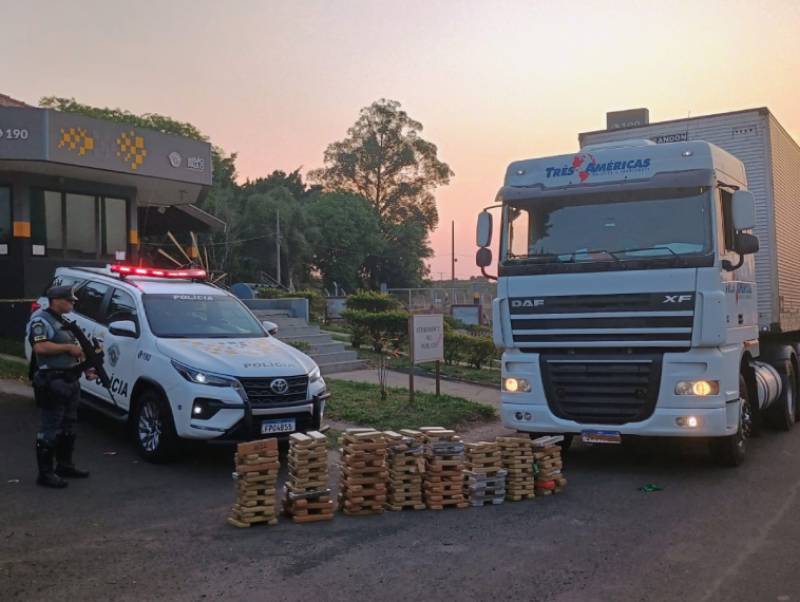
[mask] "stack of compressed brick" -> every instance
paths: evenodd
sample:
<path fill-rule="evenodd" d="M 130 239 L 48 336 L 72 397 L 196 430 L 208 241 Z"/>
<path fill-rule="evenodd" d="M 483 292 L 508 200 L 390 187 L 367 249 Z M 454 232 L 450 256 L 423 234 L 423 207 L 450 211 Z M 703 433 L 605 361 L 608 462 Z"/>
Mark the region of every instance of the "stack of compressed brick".
<path fill-rule="evenodd" d="M 387 442 L 387 465 L 389 473 L 387 499 L 385 508 L 394 511 L 399 511 L 405 508 L 412 508 L 416 510 L 426 509 L 422 495 L 422 481 L 425 468 L 425 460 L 423 454 L 423 436 L 421 432 L 405 429 L 399 433 L 391 431 L 383 432 Z"/>
<path fill-rule="evenodd" d="M 297 523 L 331 520 L 335 511 L 328 480 L 327 453 L 327 437 L 321 433 L 313 431 L 306 434 L 295 433 L 290 436 L 290 446 L 288 456 L 288 474 L 285 487 L 284 510 Z"/>
<path fill-rule="evenodd" d="M 426 505 L 430 509 L 440 510 L 448 506 L 454 506 L 458 508 L 465 508 L 469 505 L 464 496 L 463 486 L 464 452 L 464 445 L 454 431 L 427 427 L 423 431 L 425 447 L 424 454 L 426 463 L 423 484 L 424 497 Z"/>
<path fill-rule="evenodd" d="M 506 480 L 506 499 L 510 501 L 517 501 L 533 498 L 535 489 L 534 480 L 534 462 L 532 442 L 528 437 L 511 437 L 497 437 L 497 443 L 500 448 L 503 468 L 507 471 Z"/>
<path fill-rule="evenodd" d="M 535 468 L 535 495 L 548 495 L 561 492 L 566 484 L 566 479 L 563 475 L 563 462 L 559 442 L 563 441 L 563 436 L 545 436 L 533 440 Z"/>
<path fill-rule="evenodd" d="M 506 479 L 507 471 L 502 468 L 502 458 L 498 444 L 493 442 L 466 443 L 465 446 L 464 493 L 471 506 L 482 506 L 488 503 L 495 505 L 503 503 L 506 493 Z"/>
<path fill-rule="evenodd" d="M 387 497 L 387 480 L 389 474 L 386 465 L 386 440 L 383 433 L 368 429 L 349 429 L 342 435 L 340 488 L 339 492 L 339 505 L 345 515 L 356 516 L 382 514 Z"/>
<path fill-rule="evenodd" d="M 276 438 L 238 444 L 235 458 L 236 471 L 232 474 L 235 482 L 236 501 L 227 520 L 229 524 L 241 528 L 246 528 L 253 524 L 264 523 L 271 525 L 278 523 L 275 505 L 277 480 L 280 464 Z"/>

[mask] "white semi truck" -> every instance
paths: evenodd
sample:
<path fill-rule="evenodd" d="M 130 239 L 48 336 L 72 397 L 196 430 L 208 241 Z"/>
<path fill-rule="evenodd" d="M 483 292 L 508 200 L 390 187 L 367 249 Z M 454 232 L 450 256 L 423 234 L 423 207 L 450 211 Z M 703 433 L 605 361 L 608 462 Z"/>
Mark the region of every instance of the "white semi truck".
<path fill-rule="evenodd" d="M 765 173 L 757 173 L 757 195 L 749 189 L 744 163 L 715 144 L 681 135 L 678 142 L 670 142 L 650 126 L 622 132 L 603 132 L 581 135 L 585 146 L 577 153 L 511 163 L 494 207 L 501 208 L 497 297 L 493 303 L 493 336 L 502 354 L 502 419 L 506 426 L 524 432 L 578 435 L 590 442 L 636 441 L 637 437 L 706 437 L 712 453 L 721 464 L 736 465 L 744 460 L 748 440 L 764 423 L 788 431 L 797 419 L 798 361 L 800 338 L 800 193 L 800 150 L 767 111 L 757 110 L 750 116 L 765 147 L 761 152 Z M 491 264 L 492 215 L 488 209 L 479 215 L 477 264 L 484 270 Z"/>

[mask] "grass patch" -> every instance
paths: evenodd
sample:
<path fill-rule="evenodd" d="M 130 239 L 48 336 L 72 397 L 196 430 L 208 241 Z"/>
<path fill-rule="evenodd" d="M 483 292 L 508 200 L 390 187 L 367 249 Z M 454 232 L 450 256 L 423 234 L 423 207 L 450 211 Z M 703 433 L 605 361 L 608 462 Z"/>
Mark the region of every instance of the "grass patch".
<path fill-rule="evenodd" d="M 6 379 L 23 380 L 27 379 L 28 373 L 28 368 L 27 364 L 6 360 L 0 359 L 0 379 Z"/>
<path fill-rule="evenodd" d="M 10 355 L 12 355 L 24 358 L 25 357 L 24 342 L 21 338 L 19 339 L 0 337 L 0 353 Z"/>
<path fill-rule="evenodd" d="M 398 430 L 404 428 L 416 428 L 427 425 L 437 425 L 449 428 L 475 423 L 490 421 L 496 417 L 496 411 L 493 407 L 461 398 L 445 395 L 438 397 L 430 393 L 417 392 L 413 403 L 408 400 L 408 389 L 388 388 L 388 399 L 381 402 L 379 385 L 339 380 L 326 380 L 332 396 L 326 405 L 326 416 L 332 419 L 349 422 L 382 430 Z"/>
<path fill-rule="evenodd" d="M 440 369 L 442 377 L 471 383 L 490 386 L 499 388 L 501 376 L 500 368 L 486 367 L 479 369 L 469 366 L 457 364 L 448 365 L 442 361 Z M 388 367 L 393 370 L 408 371 L 410 363 L 407 356 L 390 357 Z M 359 357 L 368 361 L 372 367 L 377 367 L 379 354 L 367 349 L 363 348 L 358 350 Z M 418 369 L 431 377 L 435 377 L 435 363 L 424 363 L 416 365 Z"/>

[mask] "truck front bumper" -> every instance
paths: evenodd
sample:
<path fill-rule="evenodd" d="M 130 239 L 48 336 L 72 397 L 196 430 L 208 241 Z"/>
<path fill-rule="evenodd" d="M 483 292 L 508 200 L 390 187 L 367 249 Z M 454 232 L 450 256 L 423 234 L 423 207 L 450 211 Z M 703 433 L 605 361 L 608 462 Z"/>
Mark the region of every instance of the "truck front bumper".
<path fill-rule="evenodd" d="M 510 376 L 526 379 L 530 385 L 530 392 L 501 392 L 501 417 L 505 426 L 516 430 L 537 433 L 579 433 L 585 430 L 608 430 L 630 435 L 662 437 L 721 437 L 735 434 L 738 427 L 739 408 L 738 397 L 738 347 L 724 348 L 696 348 L 683 352 L 666 352 L 661 360 L 661 375 L 654 411 L 646 419 L 620 424 L 604 424 L 578 422 L 556 416 L 549 407 L 541 374 L 539 354 L 508 351 L 503 354 L 503 377 Z M 720 381 L 720 394 L 708 396 L 678 395 L 674 392 L 676 381 L 703 379 Z"/>
<path fill-rule="evenodd" d="M 738 405 L 734 403 L 726 404 L 726 407 L 705 409 L 695 408 L 656 408 L 650 418 L 644 421 L 624 424 L 584 424 L 558 418 L 552 414 L 546 404 L 508 403 L 504 401 L 501 405 L 501 417 L 504 425 L 508 428 L 523 431 L 540 433 L 579 433 L 585 430 L 597 430 L 614 431 L 628 435 L 663 437 L 717 437 L 735 434 L 738 422 Z M 698 426 L 691 428 L 686 426 L 689 417 L 696 417 Z"/>

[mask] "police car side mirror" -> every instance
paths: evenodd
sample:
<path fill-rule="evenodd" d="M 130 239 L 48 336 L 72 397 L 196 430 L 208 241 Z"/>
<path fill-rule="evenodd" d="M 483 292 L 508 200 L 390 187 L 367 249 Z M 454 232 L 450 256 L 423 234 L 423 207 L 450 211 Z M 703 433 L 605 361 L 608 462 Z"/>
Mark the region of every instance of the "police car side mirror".
<path fill-rule="evenodd" d="M 278 325 L 273 322 L 269 321 L 262 321 L 262 324 L 269 335 L 275 336 L 278 331 Z"/>
<path fill-rule="evenodd" d="M 128 320 L 121 320 L 119 321 L 111 322 L 109 325 L 109 333 L 115 336 L 135 338 L 138 336 L 135 322 Z"/>

